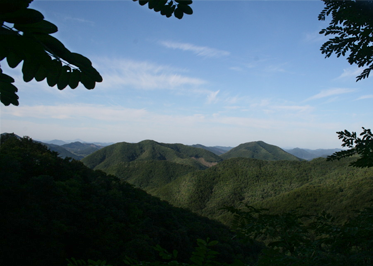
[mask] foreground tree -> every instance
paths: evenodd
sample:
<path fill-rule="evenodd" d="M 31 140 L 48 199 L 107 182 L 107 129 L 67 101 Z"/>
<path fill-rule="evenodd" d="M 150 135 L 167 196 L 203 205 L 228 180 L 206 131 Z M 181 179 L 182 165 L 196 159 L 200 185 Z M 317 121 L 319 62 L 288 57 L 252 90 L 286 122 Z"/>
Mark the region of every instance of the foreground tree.
<path fill-rule="evenodd" d="M 319 20 L 324 20 L 327 16 L 332 15 L 332 19 L 329 25 L 326 29 L 323 29 L 319 32 L 325 36 L 334 35 L 336 36 L 323 44 L 321 48 L 322 53 L 326 55 L 326 59 L 335 53 L 339 57 L 348 54 L 347 59 L 350 64 L 355 64 L 359 67 L 366 67 L 361 74 L 357 76 L 356 81 L 367 78 L 373 68 L 373 45 L 372 41 L 373 31 L 373 1 L 359 0 L 355 1 L 351 0 L 338 1 L 334 0 L 323 0 L 325 4 L 325 7 L 319 15 Z"/>
<path fill-rule="evenodd" d="M 337 132 L 339 139 L 342 139 L 342 147 L 346 147 L 350 148 L 349 150 L 339 151 L 341 152 L 336 152 L 332 155 L 328 156 L 327 160 L 331 161 L 335 160 L 339 160 L 343 158 L 357 155 L 359 157 L 356 161 L 351 163 L 351 166 L 358 167 L 373 167 L 373 135 L 370 129 L 366 129 L 363 127 L 363 131 L 364 132 L 360 133 L 361 138 L 357 137 L 356 132 L 350 132 L 346 130 Z"/>
<path fill-rule="evenodd" d="M 80 54 L 69 51 L 60 41 L 51 35 L 59 30 L 57 26 L 50 22 L 45 20 L 43 15 L 39 11 L 29 8 L 29 4 L 34 0 L 0 0 L 0 61 L 5 59 L 11 68 L 16 68 L 23 60 L 22 72 L 24 81 L 28 82 L 34 79 L 38 81 L 46 80 L 49 86 L 53 87 L 57 84 L 57 88 L 61 90 L 68 86 L 74 90 L 80 82 L 88 89 L 93 89 L 97 82 L 102 82 L 102 78 L 98 71 L 92 66 L 92 62 L 87 58 Z M 156 11 L 167 17 L 175 16 L 180 19 L 186 14 L 192 14 L 193 12 L 189 5 L 193 2 L 190 0 L 175 0 L 175 2 L 166 0 L 139 0 L 140 5 L 148 4 L 149 9 Z M 3 72 L 0 64 L 0 98 L 2 103 L 7 106 L 11 104 L 15 105 L 19 105 L 18 97 L 16 93 L 19 90 L 13 85 L 14 79 Z"/>

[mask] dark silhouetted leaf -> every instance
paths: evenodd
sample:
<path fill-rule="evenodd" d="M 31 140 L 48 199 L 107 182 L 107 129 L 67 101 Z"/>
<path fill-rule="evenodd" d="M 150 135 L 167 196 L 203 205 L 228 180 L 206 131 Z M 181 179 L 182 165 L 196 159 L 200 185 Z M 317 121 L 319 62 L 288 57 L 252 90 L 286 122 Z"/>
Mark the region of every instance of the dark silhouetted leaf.
<path fill-rule="evenodd" d="M 182 19 L 184 12 L 183 14 L 182 8 L 181 10 L 179 6 L 178 8 L 176 8 L 174 12 L 174 16 L 179 19 Z"/>
<path fill-rule="evenodd" d="M 41 21 L 36 23 L 28 24 L 15 24 L 14 27 L 18 30 L 31 33 L 36 33 L 51 34 L 57 32 L 58 30 L 57 26 L 50 22 L 43 20 Z"/>
<path fill-rule="evenodd" d="M 78 85 L 81 77 L 81 73 L 78 69 L 74 69 L 70 75 L 69 78 L 69 86 L 73 89 L 75 89 Z"/>
<path fill-rule="evenodd" d="M 4 13 L 0 15 L 0 20 L 5 21 L 11 23 L 18 23 L 22 24 L 35 23 L 43 20 L 44 16 L 38 11 L 33 9 L 27 9 L 22 9 L 9 13 Z"/>
<path fill-rule="evenodd" d="M 8 64 L 11 68 L 15 68 L 23 59 L 23 56 L 17 53 L 17 54 L 13 52 L 10 52 L 8 56 L 7 55 L 7 60 Z"/>
<path fill-rule="evenodd" d="M 81 83 L 88 89 L 94 89 L 95 85 L 95 81 L 88 75 L 83 72 L 81 74 Z"/>
<path fill-rule="evenodd" d="M 60 75 L 57 84 L 57 86 L 59 90 L 62 90 L 68 85 L 69 81 L 71 68 L 68 66 L 66 65 L 61 68 L 61 70 Z"/>
<path fill-rule="evenodd" d="M 35 74 L 35 80 L 39 82 L 43 80 L 47 77 L 48 72 L 47 68 L 43 65 L 40 65 L 36 73 Z"/>
<path fill-rule="evenodd" d="M 26 82 L 28 82 L 32 80 L 35 76 L 39 68 L 40 64 L 38 60 L 33 60 L 32 58 L 28 58 L 23 61 L 22 71 L 23 73 L 23 80 Z"/>
<path fill-rule="evenodd" d="M 48 69 L 47 80 L 48 85 L 52 87 L 56 85 L 58 81 L 62 66 L 61 62 L 58 60 L 52 60 L 50 64 Z"/>

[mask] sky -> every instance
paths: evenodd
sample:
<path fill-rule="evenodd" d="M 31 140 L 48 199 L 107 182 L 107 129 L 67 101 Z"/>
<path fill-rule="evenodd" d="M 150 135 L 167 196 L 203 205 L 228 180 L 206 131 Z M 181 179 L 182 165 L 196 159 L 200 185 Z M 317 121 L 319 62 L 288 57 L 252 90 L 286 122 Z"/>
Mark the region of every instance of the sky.
<path fill-rule="evenodd" d="M 131 0 L 105 1 L 49 1 L 35 0 L 29 7 L 44 13 L 45 19 L 58 26 L 58 32 L 53 35 L 65 44 L 69 50 L 87 56 L 103 77 L 103 82 L 96 85 L 95 89 L 88 90 L 81 86 L 73 90 L 68 87 L 61 91 L 54 87 L 49 87 L 46 82 L 23 82 L 20 64 L 16 69 L 9 69 L 5 60 L 0 62 L 4 72 L 14 78 L 19 91 L 19 106 L 0 106 L 0 132 L 9 132 L 39 140 L 72 140 L 79 139 L 89 142 L 137 142 L 147 139 L 165 143 L 202 144 L 208 146 L 236 146 L 242 143 L 259 140 L 284 148 L 296 147 L 314 149 L 340 148 L 341 144 L 336 132 L 344 129 L 361 132 L 361 127 L 372 128 L 373 100 L 373 77 L 357 82 L 356 77 L 362 70 L 348 63 L 346 58 L 333 56 L 326 59 L 319 49 L 327 38 L 319 34 L 320 30 L 327 27 L 329 21 L 318 21 L 318 16 L 324 5 L 322 1 L 230 1 L 196 0 L 191 6 L 194 11 L 193 15 L 184 16 L 182 20 L 173 17 L 167 18 Z"/>

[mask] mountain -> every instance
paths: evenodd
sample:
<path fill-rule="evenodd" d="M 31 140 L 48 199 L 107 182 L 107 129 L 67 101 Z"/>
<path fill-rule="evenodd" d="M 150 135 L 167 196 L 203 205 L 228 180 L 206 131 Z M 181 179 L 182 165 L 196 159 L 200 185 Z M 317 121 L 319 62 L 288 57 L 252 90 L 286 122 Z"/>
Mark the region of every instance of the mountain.
<path fill-rule="evenodd" d="M 101 169 L 106 173 L 114 175 L 126 181 L 131 184 L 148 192 L 149 193 L 160 188 L 178 178 L 189 173 L 196 171 L 196 167 L 192 166 L 168 161 L 164 160 L 150 160 L 148 161 L 140 161 L 124 162 L 112 165 Z"/>
<path fill-rule="evenodd" d="M 167 161 L 185 165 L 193 166 L 197 169 L 205 169 L 214 165 L 221 161 L 222 159 L 213 153 L 203 149 L 196 148 L 181 144 L 170 144 L 160 143 L 150 140 L 145 140 L 138 143 L 128 143 L 124 142 L 118 143 L 105 147 L 82 159 L 82 162 L 91 169 L 104 169 L 122 163 L 137 161 Z"/>
<path fill-rule="evenodd" d="M 81 160 L 83 157 L 84 156 L 80 156 L 73 153 L 61 146 L 53 144 L 44 143 L 40 142 L 49 148 L 49 150 L 57 152 L 59 155 L 59 157 L 64 158 L 69 157 L 77 160 Z"/>
<path fill-rule="evenodd" d="M 28 138 L 1 138 L 0 169 L 0 201 L 2 205 L 2 214 L 0 218 L 1 238 L 7 241 L 0 241 L 1 261 L 3 265 L 49 265 L 62 266 L 67 264 L 66 259 L 76 258 L 78 260 L 107 260 L 102 265 L 123 265 L 123 260 L 129 258 L 145 261 L 159 260 L 158 253 L 154 248 L 158 245 L 170 252 L 178 250 L 178 261 L 185 262 L 189 259 L 198 239 L 206 240 L 208 238 L 219 242 L 213 249 L 219 252 L 217 259 L 223 263 L 231 263 L 237 258 L 243 259 L 245 266 L 256 260 L 261 248 L 256 242 L 244 244 L 225 226 L 220 223 L 195 214 L 187 210 L 175 207 L 113 176 L 108 175 L 101 171 L 93 171 L 78 161 L 71 161 L 60 158 L 41 143 L 35 142 Z M 84 265 L 78 262 L 73 265 Z"/>
<path fill-rule="evenodd" d="M 221 154 L 225 153 L 231 149 L 233 148 L 231 147 L 215 146 L 210 146 L 210 147 L 199 144 L 193 144 L 195 145 L 191 145 L 191 147 L 200 148 L 210 151 L 217 155 L 221 155 Z"/>
<path fill-rule="evenodd" d="M 64 144 L 60 146 L 62 147 L 74 154 L 81 157 L 81 158 L 85 157 L 90 154 L 104 147 L 102 146 L 91 143 L 86 143 L 76 142 L 72 142 L 74 143 Z"/>
<path fill-rule="evenodd" d="M 348 166 L 350 162 L 357 158 L 348 158 L 338 161 L 330 162 L 323 158 L 315 159 L 311 161 L 293 161 L 287 160 L 273 161 L 244 158 L 231 158 L 223 161 L 211 168 L 201 171 L 195 171 L 179 177 L 164 186 L 154 189 L 150 193 L 176 206 L 186 208 L 201 215 L 229 224 L 231 217 L 222 207 L 227 206 L 241 207 L 243 203 L 258 207 L 267 208 L 274 212 L 290 211 L 302 206 L 304 213 L 313 214 L 327 211 L 342 219 L 354 214 L 354 210 L 368 207 L 373 199 L 373 168 L 365 169 Z"/>
<path fill-rule="evenodd" d="M 21 139 L 21 137 L 13 133 L 8 133 L 4 132 L 6 133 L 1 133 L 0 138 L 3 142 L 4 141 L 9 138 L 14 138 Z"/>
<path fill-rule="evenodd" d="M 247 158 L 251 158 L 271 161 L 278 160 L 292 160 L 297 161 L 301 160 L 293 155 L 286 152 L 280 148 L 276 146 L 268 144 L 262 141 L 256 141 L 252 142 L 244 143 L 240 145 L 221 155 L 224 160 L 232 158 L 236 158 L 240 157 Z"/>
<path fill-rule="evenodd" d="M 325 157 L 324 158 L 336 152 L 342 150 L 340 149 L 315 149 L 317 150 L 305 149 L 295 148 L 293 149 L 285 149 L 285 151 L 299 158 L 301 158 L 307 160 L 311 160 L 315 158 L 321 157 Z"/>
<path fill-rule="evenodd" d="M 66 142 L 61 140 L 55 139 L 53 140 L 47 141 L 43 141 L 43 143 L 58 145 L 62 145 L 67 143 Z"/>

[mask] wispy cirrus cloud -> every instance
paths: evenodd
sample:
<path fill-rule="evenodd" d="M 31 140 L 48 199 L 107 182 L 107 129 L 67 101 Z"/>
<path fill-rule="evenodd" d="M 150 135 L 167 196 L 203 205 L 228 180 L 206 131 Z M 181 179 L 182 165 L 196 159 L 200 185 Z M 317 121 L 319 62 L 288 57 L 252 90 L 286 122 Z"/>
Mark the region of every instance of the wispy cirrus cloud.
<path fill-rule="evenodd" d="M 221 90 L 216 90 L 218 91 L 212 92 L 207 96 L 207 102 L 208 104 L 213 103 L 217 101 L 217 96 L 220 91 Z"/>
<path fill-rule="evenodd" d="M 144 61 L 138 61 L 123 59 L 116 59 L 102 58 L 97 60 L 100 66 L 100 71 L 105 81 L 102 86 L 113 88 L 127 86 L 132 88 L 152 90 L 157 89 L 175 89 L 182 88 L 186 86 L 198 86 L 208 83 L 205 80 L 198 78 L 187 76 L 181 73 L 181 70 L 170 66 L 160 65 Z"/>
<path fill-rule="evenodd" d="M 328 40 L 328 37 L 325 36 L 319 33 L 319 29 L 318 31 L 304 33 L 303 41 L 307 43 L 319 43 L 324 42 Z"/>
<path fill-rule="evenodd" d="M 149 114 L 145 109 L 135 109 L 100 105 L 86 104 L 62 104 L 60 105 L 46 105 L 24 106 L 14 107 L 3 109 L 3 114 L 26 118 L 50 119 L 69 120 L 77 118 L 77 114 L 79 114 L 79 119 L 90 119 L 106 121 L 125 121 L 129 119 L 139 120 Z"/>
<path fill-rule="evenodd" d="M 356 78 L 360 73 L 361 75 L 362 70 L 356 67 L 350 67 L 352 68 L 343 69 L 343 73 L 341 75 L 334 79 L 336 80 L 348 78 Z"/>
<path fill-rule="evenodd" d="M 307 105 L 283 105 L 281 106 L 272 106 L 271 108 L 278 111 L 284 111 L 301 112 L 308 112 L 313 110 L 314 108 L 314 107 Z"/>
<path fill-rule="evenodd" d="M 230 55 L 230 52 L 216 49 L 204 46 L 197 46 L 189 43 L 185 43 L 168 41 L 160 41 L 159 43 L 164 46 L 168 48 L 177 49 L 185 51 L 190 51 L 194 53 L 199 56 L 206 57 L 219 57 L 226 56 Z"/>
<path fill-rule="evenodd" d="M 372 99 L 373 99 L 373 94 L 371 95 L 365 95 L 358 98 L 356 100 Z"/>
<path fill-rule="evenodd" d="M 92 21 L 80 18 L 73 17 L 67 16 L 65 16 L 64 19 L 65 20 L 76 22 L 87 24 L 91 25 L 89 26 L 93 26 L 96 24 Z"/>
<path fill-rule="evenodd" d="M 319 93 L 313 96 L 312 96 L 305 100 L 306 101 L 319 99 L 328 97 L 333 96 L 335 96 L 343 94 L 350 93 L 356 91 L 355 89 L 343 88 L 330 88 L 332 89 L 324 90 L 323 90 Z"/>

